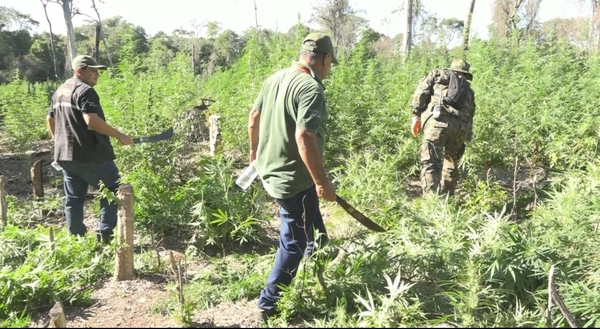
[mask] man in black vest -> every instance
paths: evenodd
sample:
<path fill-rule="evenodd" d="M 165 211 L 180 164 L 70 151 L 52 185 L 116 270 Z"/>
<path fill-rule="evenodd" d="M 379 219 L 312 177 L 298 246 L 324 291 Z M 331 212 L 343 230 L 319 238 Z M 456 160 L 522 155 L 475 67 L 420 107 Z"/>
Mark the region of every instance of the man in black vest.
<path fill-rule="evenodd" d="M 62 168 L 66 198 L 65 213 L 67 228 L 71 234 L 83 236 L 87 230 L 83 222 L 84 216 L 84 204 L 88 186 L 100 187 L 100 181 L 109 191 L 116 192 L 119 185 L 120 175 L 114 161 L 116 157 L 109 137 L 117 138 L 122 146 L 133 144 L 133 140 L 106 123 L 104 115 L 97 92 L 93 88 L 97 83 L 99 71 L 107 66 L 100 65 L 90 56 L 80 55 L 73 59 L 72 64 L 74 76 L 63 83 L 53 95 L 47 118 L 47 123 L 54 142 L 54 159 Z M 100 218 L 96 232 L 98 241 L 110 242 L 117 222 L 117 205 L 103 197 L 101 201 Z"/>

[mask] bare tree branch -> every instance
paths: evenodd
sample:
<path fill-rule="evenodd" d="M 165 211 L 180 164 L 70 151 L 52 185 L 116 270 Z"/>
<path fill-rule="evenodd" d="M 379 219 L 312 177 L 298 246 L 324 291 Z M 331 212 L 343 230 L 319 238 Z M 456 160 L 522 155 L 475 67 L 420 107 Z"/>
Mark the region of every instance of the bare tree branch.
<path fill-rule="evenodd" d="M 332 41 L 337 52 L 343 54 L 347 45 L 351 45 L 355 39 L 360 26 L 365 22 L 364 18 L 358 16 L 359 13 L 363 13 L 365 11 L 353 8 L 350 4 L 349 0 L 320 0 L 317 4 L 312 6 L 312 13 L 310 21 L 317 23 L 331 34 Z"/>
<path fill-rule="evenodd" d="M 48 16 L 47 11 L 47 6 L 50 1 L 51 0 L 40 0 L 44 8 L 44 13 L 49 27 L 50 37 L 51 52 L 53 63 L 54 73 L 54 77 L 57 81 L 58 79 L 58 73 L 57 62 L 53 31 L 51 22 Z"/>
<path fill-rule="evenodd" d="M 97 22 L 99 26 L 100 30 L 100 38 L 102 39 L 111 69 L 114 69 L 114 67 L 109 51 L 104 34 L 101 22 L 101 18 L 95 0 L 91 0 L 92 4 L 92 8 L 93 8 L 96 14 L 98 19 Z M 98 1 L 102 4 L 101 0 Z"/>

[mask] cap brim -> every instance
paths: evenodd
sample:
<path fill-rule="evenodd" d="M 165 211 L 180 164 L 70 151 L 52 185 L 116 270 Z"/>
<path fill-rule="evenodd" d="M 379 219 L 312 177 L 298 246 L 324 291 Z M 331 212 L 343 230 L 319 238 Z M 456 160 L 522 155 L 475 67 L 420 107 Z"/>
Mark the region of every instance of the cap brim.
<path fill-rule="evenodd" d="M 473 80 L 473 74 L 467 71 L 460 70 L 456 69 L 449 69 L 453 71 L 462 73 L 466 78 L 468 80 Z"/>
<path fill-rule="evenodd" d="M 107 69 L 107 66 L 103 65 L 91 65 L 86 67 L 92 68 L 99 69 Z"/>
<path fill-rule="evenodd" d="M 336 57 L 332 54 L 331 55 L 332 59 L 332 63 L 336 65 L 337 65 L 339 64 Z"/>

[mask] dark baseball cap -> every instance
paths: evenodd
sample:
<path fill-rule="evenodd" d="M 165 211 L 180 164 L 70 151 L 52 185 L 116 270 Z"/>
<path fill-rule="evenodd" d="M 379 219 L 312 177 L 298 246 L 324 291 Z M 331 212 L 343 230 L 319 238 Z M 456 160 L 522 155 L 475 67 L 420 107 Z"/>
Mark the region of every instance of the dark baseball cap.
<path fill-rule="evenodd" d="M 88 68 L 105 69 L 108 67 L 103 65 L 98 64 L 94 58 L 90 56 L 86 55 L 79 55 L 72 60 L 72 69 L 75 70 L 81 68 L 90 67 Z"/>
<path fill-rule="evenodd" d="M 331 54 L 332 58 L 332 63 L 337 65 L 338 62 L 334 54 L 334 48 L 331 39 L 328 35 L 321 33 L 311 33 L 304 38 L 302 45 L 302 49 L 313 52 L 322 53 L 327 53 Z"/>

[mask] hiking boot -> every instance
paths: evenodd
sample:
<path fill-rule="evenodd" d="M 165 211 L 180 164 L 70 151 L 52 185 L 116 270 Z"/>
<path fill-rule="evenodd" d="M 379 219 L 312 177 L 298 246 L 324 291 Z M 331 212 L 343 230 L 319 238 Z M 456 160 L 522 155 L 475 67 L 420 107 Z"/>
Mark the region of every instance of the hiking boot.
<path fill-rule="evenodd" d="M 113 238 L 113 233 L 105 232 L 96 232 L 96 239 L 98 243 L 110 244 Z"/>
<path fill-rule="evenodd" d="M 277 311 L 276 309 L 266 310 L 261 309 L 257 315 L 257 321 L 259 324 L 262 323 L 267 323 L 269 319 L 277 315 Z"/>

